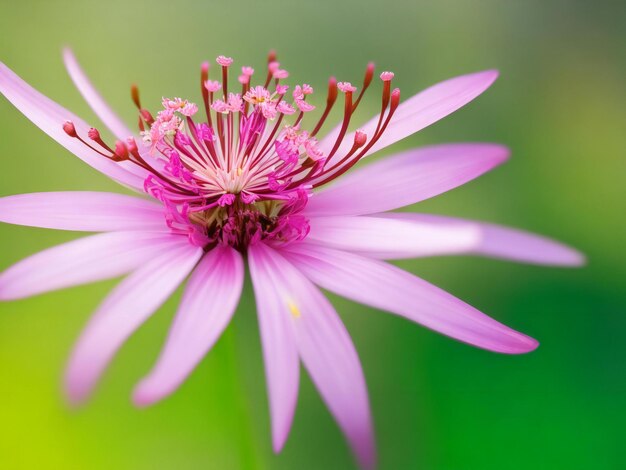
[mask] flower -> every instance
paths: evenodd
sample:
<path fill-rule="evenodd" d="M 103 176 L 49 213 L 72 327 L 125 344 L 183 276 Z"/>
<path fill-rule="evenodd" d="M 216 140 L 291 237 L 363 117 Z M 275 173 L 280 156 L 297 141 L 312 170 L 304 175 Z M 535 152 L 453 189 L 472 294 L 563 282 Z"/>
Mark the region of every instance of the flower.
<path fill-rule="evenodd" d="M 163 108 L 155 116 L 142 107 L 137 87 L 130 93 L 139 111 L 140 134 L 135 134 L 114 114 L 89 81 L 68 49 L 63 55 L 70 75 L 82 95 L 118 140 L 109 146 L 98 131 L 25 83 L 5 65 L 0 64 L 0 92 L 36 125 L 87 164 L 121 184 L 142 194 L 138 197 L 89 191 L 24 194 L 0 198 L 0 222 L 72 231 L 103 232 L 48 249 L 15 264 L 0 275 L 0 299 L 9 300 L 127 274 L 94 314 L 73 351 L 64 381 L 71 402 L 84 402 L 121 344 L 189 277 L 178 311 L 157 364 L 134 390 L 133 401 L 141 407 L 155 402 L 174 392 L 218 339 L 230 321 L 241 294 L 247 260 L 256 299 L 268 386 L 274 450 L 279 451 L 285 442 L 294 416 L 301 360 L 363 467 L 374 466 L 374 439 L 365 380 L 355 348 L 338 315 L 319 287 L 356 301 L 399 315 L 463 342 L 495 352 L 517 354 L 536 349 L 538 342 L 505 326 L 427 282 L 383 260 L 461 253 L 469 253 L 546 265 L 576 266 L 584 260 L 578 252 L 548 239 L 496 225 L 440 216 L 390 211 L 433 197 L 474 179 L 505 161 L 509 152 L 501 145 L 482 143 L 445 144 L 407 151 L 344 174 L 362 159 L 445 117 L 485 91 L 498 76 L 493 70 L 456 77 L 431 87 L 400 104 L 400 90 L 391 88 L 393 72 L 380 74 L 382 86 L 381 113 L 354 132 L 347 132 L 361 99 L 373 80 L 374 66 L 369 63 L 360 91 L 349 83 L 329 79 L 326 106 L 315 126 L 303 119 L 313 90 L 309 85 L 295 86 L 290 104 L 281 80 L 288 75 L 270 53 L 265 83 L 251 86 L 252 68 L 243 68 L 240 93 L 228 92 L 228 71 L 234 60 L 218 56 L 221 82 L 209 80 L 209 63 L 201 64 L 203 114 L 190 100 L 163 98 Z M 318 142 L 317 137 L 337 99 L 343 91 L 343 121 Z"/>

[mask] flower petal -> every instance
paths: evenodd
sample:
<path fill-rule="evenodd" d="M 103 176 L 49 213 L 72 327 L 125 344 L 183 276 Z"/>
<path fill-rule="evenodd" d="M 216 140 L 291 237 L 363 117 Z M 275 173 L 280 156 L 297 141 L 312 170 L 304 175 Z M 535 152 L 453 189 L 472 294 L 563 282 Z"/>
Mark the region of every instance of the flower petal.
<path fill-rule="evenodd" d="M 255 294 L 262 344 L 268 391 L 272 430 L 273 449 L 276 453 L 282 449 L 290 431 L 296 406 L 299 380 L 299 364 L 293 329 L 290 320 L 288 307 L 284 300 L 285 293 L 280 285 L 275 283 L 271 258 L 271 250 L 260 243 L 249 247 L 248 252 L 250 272 Z"/>
<path fill-rule="evenodd" d="M 384 213 L 377 216 L 392 220 L 414 223 L 421 227 L 427 224 L 444 232 L 448 230 L 453 234 L 462 229 L 474 230 L 478 235 L 475 245 L 451 253 L 468 253 L 532 264 L 559 266 L 579 266 L 585 263 L 585 257 L 580 252 L 561 243 L 542 236 L 520 230 L 482 222 L 428 214 L 404 213 Z M 411 252 L 400 253 L 399 251 L 395 253 L 387 253 L 379 257 L 387 259 L 394 259 L 415 257 Z"/>
<path fill-rule="evenodd" d="M 323 288 L 340 295 L 370 306 L 397 314 L 460 341 L 495 352 L 510 354 L 519 354 L 534 350 L 539 345 L 534 339 L 513 330 L 483 314 L 474 308 L 440 289 L 413 275 L 389 264 L 357 255 L 314 245 L 304 242 L 287 247 L 288 258 L 314 282 Z"/>
<path fill-rule="evenodd" d="M 59 289 L 116 277 L 138 268 L 167 249 L 187 242 L 186 238 L 170 234 L 133 232 L 115 232 L 89 236 L 44 250 L 20 261 L 0 274 L 0 300 L 13 300 Z"/>
<path fill-rule="evenodd" d="M 348 333 L 333 307 L 317 288 L 290 263 L 277 253 L 268 250 L 274 284 L 283 290 L 282 300 L 283 310 L 289 309 L 299 354 L 314 383 L 332 414 L 347 438 L 362 468 L 372 468 L 375 463 L 375 448 L 367 388 L 358 356 Z"/>
<path fill-rule="evenodd" d="M 370 256 L 385 258 L 403 257 L 407 253 L 411 253 L 413 257 L 430 256 L 468 250 L 477 245 L 479 241 L 479 231 L 474 227 L 459 225 L 456 230 L 446 227 L 440 228 L 431 224 L 377 217 L 363 216 L 327 216 L 327 217 L 310 217 L 310 232 L 307 237 L 307 242 L 358 253 Z"/>
<path fill-rule="evenodd" d="M 230 321 L 238 303 L 243 285 L 244 273 L 243 259 L 239 253 L 229 246 L 219 246 L 206 254 L 193 273 L 187 285 L 181 305 L 171 329 L 165 346 L 157 363 L 151 372 L 136 388 L 133 395 L 134 402 L 140 406 L 150 405 L 175 391 L 212 347 L 218 339 Z"/>
<path fill-rule="evenodd" d="M 335 183 L 315 194 L 310 199 L 305 211 L 311 215 L 352 215 L 371 214 L 395 209 L 422 201 L 450 190 L 466 183 L 492 169 L 506 160 L 510 151 L 502 145 L 486 143 L 462 143 L 431 146 L 412 150 L 388 157 L 348 173 Z"/>
<path fill-rule="evenodd" d="M 369 155 L 402 139 L 434 123 L 457 110 L 474 99 L 485 91 L 496 79 L 499 73 L 495 70 L 487 70 L 480 72 L 459 76 L 436 84 L 415 95 L 399 105 L 382 137 L 372 147 L 365 155 Z M 328 134 L 320 143 L 319 148 L 326 153 L 331 149 L 339 133 L 341 125 L 339 125 Z M 354 132 L 345 137 L 337 153 L 338 156 L 344 156 L 351 148 L 354 141 Z M 377 115 L 360 128 L 370 139 L 377 126 L 379 116 Z"/>
<path fill-rule="evenodd" d="M 90 394 L 104 370 L 120 347 L 133 332 L 158 309 L 161 304 L 172 294 L 194 267 L 202 255 L 202 249 L 191 245 L 184 238 L 181 244 L 164 252 L 134 272 L 120 283 L 101 304 L 78 341 L 71 356 L 65 378 L 66 392 L 71 402 L 77 404 L 84 401 Z"/>
<path fill-rule="evenodd" d="M 63 57 L 65 65 L 70 76 L 75 85 L 85 100 L 101 120 L 118 139 L 124 140 L 134 134 L 108 105 L 92 84 L 89 79 L 80 66 L 75 56 L 70 48 L 63 49 Z"/>
<path fill-rule="evenodd" d="M 75 192 L 52 192 L 21 194 L 0 198 L 0 222 L 21 225 L 45 228 L 78 231 L 129 231 L 136 230 L 170 232 L 165 221 L 162 205 L 136 197 L 112 193 L 77 191 Z"/>
<path fill-rule="evenodd" d="M 132 171 L 100 155 L 77 140 L 79 139 L 69 137 L 63 129 L 64 122 L 69 120 L 73 122 L 78 132 L 83 136 L 87 135 L 89 127 L 84 121 L 31 87 L 5 65 L 0 62 L 0 92 L 31 121 L 52 138 L 83 161 L 97 170 L 120 183 L 143 192 L 143 182 L 148 173 L 138 167 Z"/>

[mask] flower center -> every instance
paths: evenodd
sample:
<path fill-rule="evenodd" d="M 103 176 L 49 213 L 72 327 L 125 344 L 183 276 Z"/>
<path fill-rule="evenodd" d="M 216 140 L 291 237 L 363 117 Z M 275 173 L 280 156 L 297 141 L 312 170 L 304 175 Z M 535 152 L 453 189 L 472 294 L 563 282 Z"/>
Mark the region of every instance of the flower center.
<path fill-rule="evenodd" d="M 361 90 L 354 101 L 353 96 L 357 89 L 349 83 L 329 79 L 326 106 L 319 120 L 310 132 L 303 128 L 303 118 L 316 108 L 306 100 L 314 91 L 310 84 L 297 85 L 289 95 L 289 87 L 280 82 L 289 76 L 270 52 L 265 80 L 262 85 L 250 85 L 254 70 L 244 66 L 238 78 L 242 90 L 238 93 L 228 92 L 228 76 L 233 60 L 221 55 L 216 60 L 221 71 L 221 82 L 209 79 L 209 63 L 203 63 L 201 70 L 201 87 L 204 112 L 198 121 L 198 105 L 180 98 L 163 98 L 161 110 L 154 116 L 141 105 L 137 87 L 132 86 L 131 95 L 139 111 L 139 129 L 144 145 L 138 145 L 133 137 L 109 147 L 96 129 L 90 129 L 87 139 L 78 135 L 71 121 L 63 125 L 65 132 L 104 156 L 118 162 L 129 162 L 146 170 L 145 191 L 164 204 L 166 222 L 174 232 L 188 234 L 192 243 L 207 247 L 222 242 L 241 249 L 260 240 L 278 243 L 286 243 L 304 238 L 308 232 L 308 223 L 301 213 L 314 189 L 340 176 L 360 160 L 382 135 L 399 103 L 399 89 L 391 90 L 392 72 L 383 72 L 380 77 L 383 82 L 382 108 L 375 131 L 370 137 L 357 130 L 348 141 L 347 133 L 352 117 L 374 75 L 373 63 L 368 65 Z M 316 138 L 337 99 L 339 90 L 344 94 L 344 121 L 320 144 Z"/>

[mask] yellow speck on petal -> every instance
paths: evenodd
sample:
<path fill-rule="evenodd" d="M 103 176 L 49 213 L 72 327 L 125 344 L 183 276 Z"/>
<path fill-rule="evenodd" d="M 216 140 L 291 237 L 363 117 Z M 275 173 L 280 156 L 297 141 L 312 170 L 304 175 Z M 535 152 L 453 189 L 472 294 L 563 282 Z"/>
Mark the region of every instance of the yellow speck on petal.
<path fill-rule="evenodd" d="M 240 167 L 238 168 L 237 169 L 237 175 L 240 176 L 242 175 L 243 171 L 244 170 Z"/>
<path fill-rule="evenodd" d="M 301 315 L 301 313 L 299 309 L 295 303 L 291 301 L 288 301 L 287 305 L 291 313 L 294 318 L 299 318 Z"/>

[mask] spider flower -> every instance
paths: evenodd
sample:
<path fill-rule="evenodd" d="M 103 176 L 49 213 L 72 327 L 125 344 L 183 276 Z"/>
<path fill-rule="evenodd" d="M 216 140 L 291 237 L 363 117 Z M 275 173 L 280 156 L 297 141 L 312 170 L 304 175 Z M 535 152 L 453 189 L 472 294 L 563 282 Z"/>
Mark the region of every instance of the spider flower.
<path fill-rule="evenodd" d="M 0 198 L 0 222 L 71 231 L 102 232 L 42 251 L 11 266 L 0 275 L 0 299 L 10 300 L 104 279 L 127 275 L 96 310 L 71 354 L 64 385 L 72 403 L 85 401 L 118 349 L 188 277 L 182 300 L 156 365 L 134 389 L 133 400 L 139 407 L 151 404 L 173 393 L 213 346 L 229 323 L 240 299 L 247 262 L 256 299 L 268 391 L 274 450 L 282 450 L 294 417 L 301 361 L 345 436 L 362 468 L 375 463 L 373 428 L 364 376 L 355 348 L 339 316 L 319 288 L 405 318 L 460 341 L 495 352 L 517 355 L 537 348 L 538 342 L 496 321 L 435 286 L 384 260 L 467 253 L 547 265 L 574 266 L 584 261 L 578 252 L 545 238 L 501 226 L 440 216 L 390 211 L 436 196 L 474 179 L 505 161 L 510 153 L 504 146 L 488 143 L 445 144 L 411 150 L 350 170 L 362 159 L 430 125 L 476 98 L 494 82 L 498 72 L 491 70 L 456 77 L 433 86 L 401 103 L 399 89 L 392 87 L 393 72 L 380 73 L 381 103 L 379 113 L 357 130 L 349 131 L 364 94 L 375 80 L 374 65 L 368 64 L 360 90 L 350 83 L 329 79 L 325 105 L 314 122 L 306 115 L 315 109 L 312 86 L 303 84 L 290 88 L 282 82 L 289 75 L 270 53 L 266 75 L 255 81 L 254 68 L 242 67 L 235 92 L 229 85 L 233 59 L 219 55 L 214 79 L 209 79 L 209 63 L 201 64 L 201 106 L 182 98 L 162 98 L 162 109 L 154 114 L 142 107 L 138 89 L 132 86 L 131 96 L 138 109 L 139 132 L 133 133 L 101 98 L 68 49 L 64 52 L 65 64 L 77 88 L 117 141 L 106 143 L 99 131 L 28 85 L 6 66 L 0 63 L 0 92 L 44 132 L 96 170 L 140 194 L 136 196 L 99 192 L 53 192 L 16 195 Z M 318 135 L 337 101 L 343 108 L 343 121 L 318 141 Z"/>

